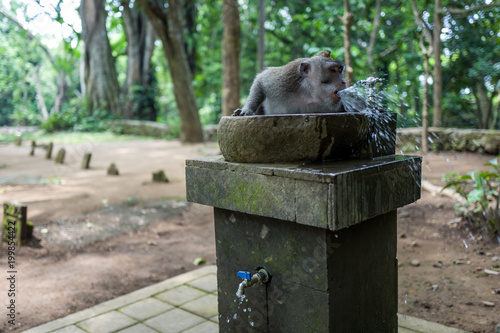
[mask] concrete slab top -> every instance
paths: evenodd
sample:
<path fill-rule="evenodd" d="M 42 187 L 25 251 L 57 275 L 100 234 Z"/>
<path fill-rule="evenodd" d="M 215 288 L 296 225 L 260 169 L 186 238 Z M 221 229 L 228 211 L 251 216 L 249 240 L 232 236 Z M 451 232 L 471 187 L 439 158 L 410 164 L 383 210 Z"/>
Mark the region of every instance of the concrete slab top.
<path fill-rule="evenodd" d="M 385 170 L 396 167 L 399 164 L 403 163 L 414 166 L 415 171 L 420 170 L 421 161 L 421 157 L 417 156 L 390 155 L 369 159 L 361 159 L 330 161 L 326 161 L 319 163 L 289 163 L 285 164 L 275 163 L 239 163 L 226 161 L 222 155 L 218 155 L 195 159 L 190 159 L 186 160 L 186 167 L 190 167 L 205 168 L 215 170 L 223 170 L 282 177 L 299 180 L 311 181 L 325 183 L 332 183 L 335 177 L 346 173 L 350 173 L 372 171 L 375 169 Z"/>
<path fill-rule="evenodd" d="M 338 230 L 390 211 L 420 199 L 421 165 L 421 157 L 390 155 L 368 160 L 354 160 L 299 164 L 257 164 L 226 162 L 222 156 L 216 156 L 186 161 L 187 201 L 234 211 L 279 219 L 332 230 Z"/>

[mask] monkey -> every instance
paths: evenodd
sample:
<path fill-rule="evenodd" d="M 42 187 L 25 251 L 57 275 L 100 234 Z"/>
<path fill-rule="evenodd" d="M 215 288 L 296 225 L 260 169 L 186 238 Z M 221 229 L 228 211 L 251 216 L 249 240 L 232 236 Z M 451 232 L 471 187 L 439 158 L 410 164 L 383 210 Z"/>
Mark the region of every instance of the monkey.
<path fill-rule="evenodd" d="M 249 95 L 243 108 L 235 110 L 234 116 L 282 114 L 319 113 L 330 113 L 345 112 L 341 102 L 341 98 L 337 93 L 347 87 L 342 75 L 345 66 L 342 62 L 332 59 L 330 51 L 321 51 L 312 57 L 296 59 L 281 67 L 269 67 L 256 76 L 251 87 Z"/>

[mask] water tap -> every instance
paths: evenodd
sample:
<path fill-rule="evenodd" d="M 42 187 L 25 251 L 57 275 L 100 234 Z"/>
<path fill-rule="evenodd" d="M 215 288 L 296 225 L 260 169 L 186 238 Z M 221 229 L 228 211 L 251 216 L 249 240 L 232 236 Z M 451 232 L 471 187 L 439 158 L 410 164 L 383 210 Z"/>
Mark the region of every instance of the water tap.
<path fill-rule="evenodd" d="M 374 91 L 375 84 L 383 82 L 383 80 L 379 78 L 371 77 L 369 77 L 365 80 L 363 80 L 359 81 L 359 83 L 368 87 L 368 100 L 372 100 L 375 98 Z"/>
<path fill-rule="evenodd" d="M 269 279 L 269 274 L 265 269 L 261 268 L 258 272 L 252 275 L 251 274 L 250 272 L 243 271 L 239 271 L 236 275 L 244 280 L 239 284 L 237 293 L 235 294 L 239 297 L 242 297 L 244 294 L 244 289 L 252 286 L 258 283 L 262 284 L 266 283 Z"/>

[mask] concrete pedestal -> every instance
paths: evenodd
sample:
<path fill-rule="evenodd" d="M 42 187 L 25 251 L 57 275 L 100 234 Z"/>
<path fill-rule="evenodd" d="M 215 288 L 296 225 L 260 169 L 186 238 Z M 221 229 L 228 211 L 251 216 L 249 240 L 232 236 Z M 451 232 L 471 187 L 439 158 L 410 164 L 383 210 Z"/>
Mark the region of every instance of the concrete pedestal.
<path fill-rule="evenodd" d="M 420 157 L 405 157 L 392 155 L 371 160 L 344 161 L 305 165 L 245 164 L 225 162 L 220 156 L 187 161 L 186 172 L 188 201 L 213 206 L 215 216 L 219 314 L 220 332 L 397 332 L 397 270 L 396 247 L 396 209 L 420 198 Z M 261 267 L 265 268 L 272 276 L 269 283 L 245 289 L 246 298 L 242 301 L 235 296 L 240 280 L 235 274 L 241 270 L 254 272 Z"/>

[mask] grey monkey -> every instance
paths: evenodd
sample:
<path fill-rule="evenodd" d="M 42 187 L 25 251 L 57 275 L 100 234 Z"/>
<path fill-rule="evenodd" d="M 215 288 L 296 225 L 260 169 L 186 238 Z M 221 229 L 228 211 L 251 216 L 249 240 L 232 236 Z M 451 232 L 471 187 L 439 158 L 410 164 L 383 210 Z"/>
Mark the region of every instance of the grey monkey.
<path fill-rule="evenodd" d="M 312 113 L 329 113 L 344 112 L 340 97 L 337 93 L 347 87 L 342 75 L 345 64 L 331 58 L 330 51 L 322 51 L 310 58 L 302 58 L 296 59 L 281 67 L 269 67 L 257 75 L 252 84 L 248 98 L 242 109 L 236 109 L 233 115 L 238 116 L 261 114 L 289 114 Z"/>

